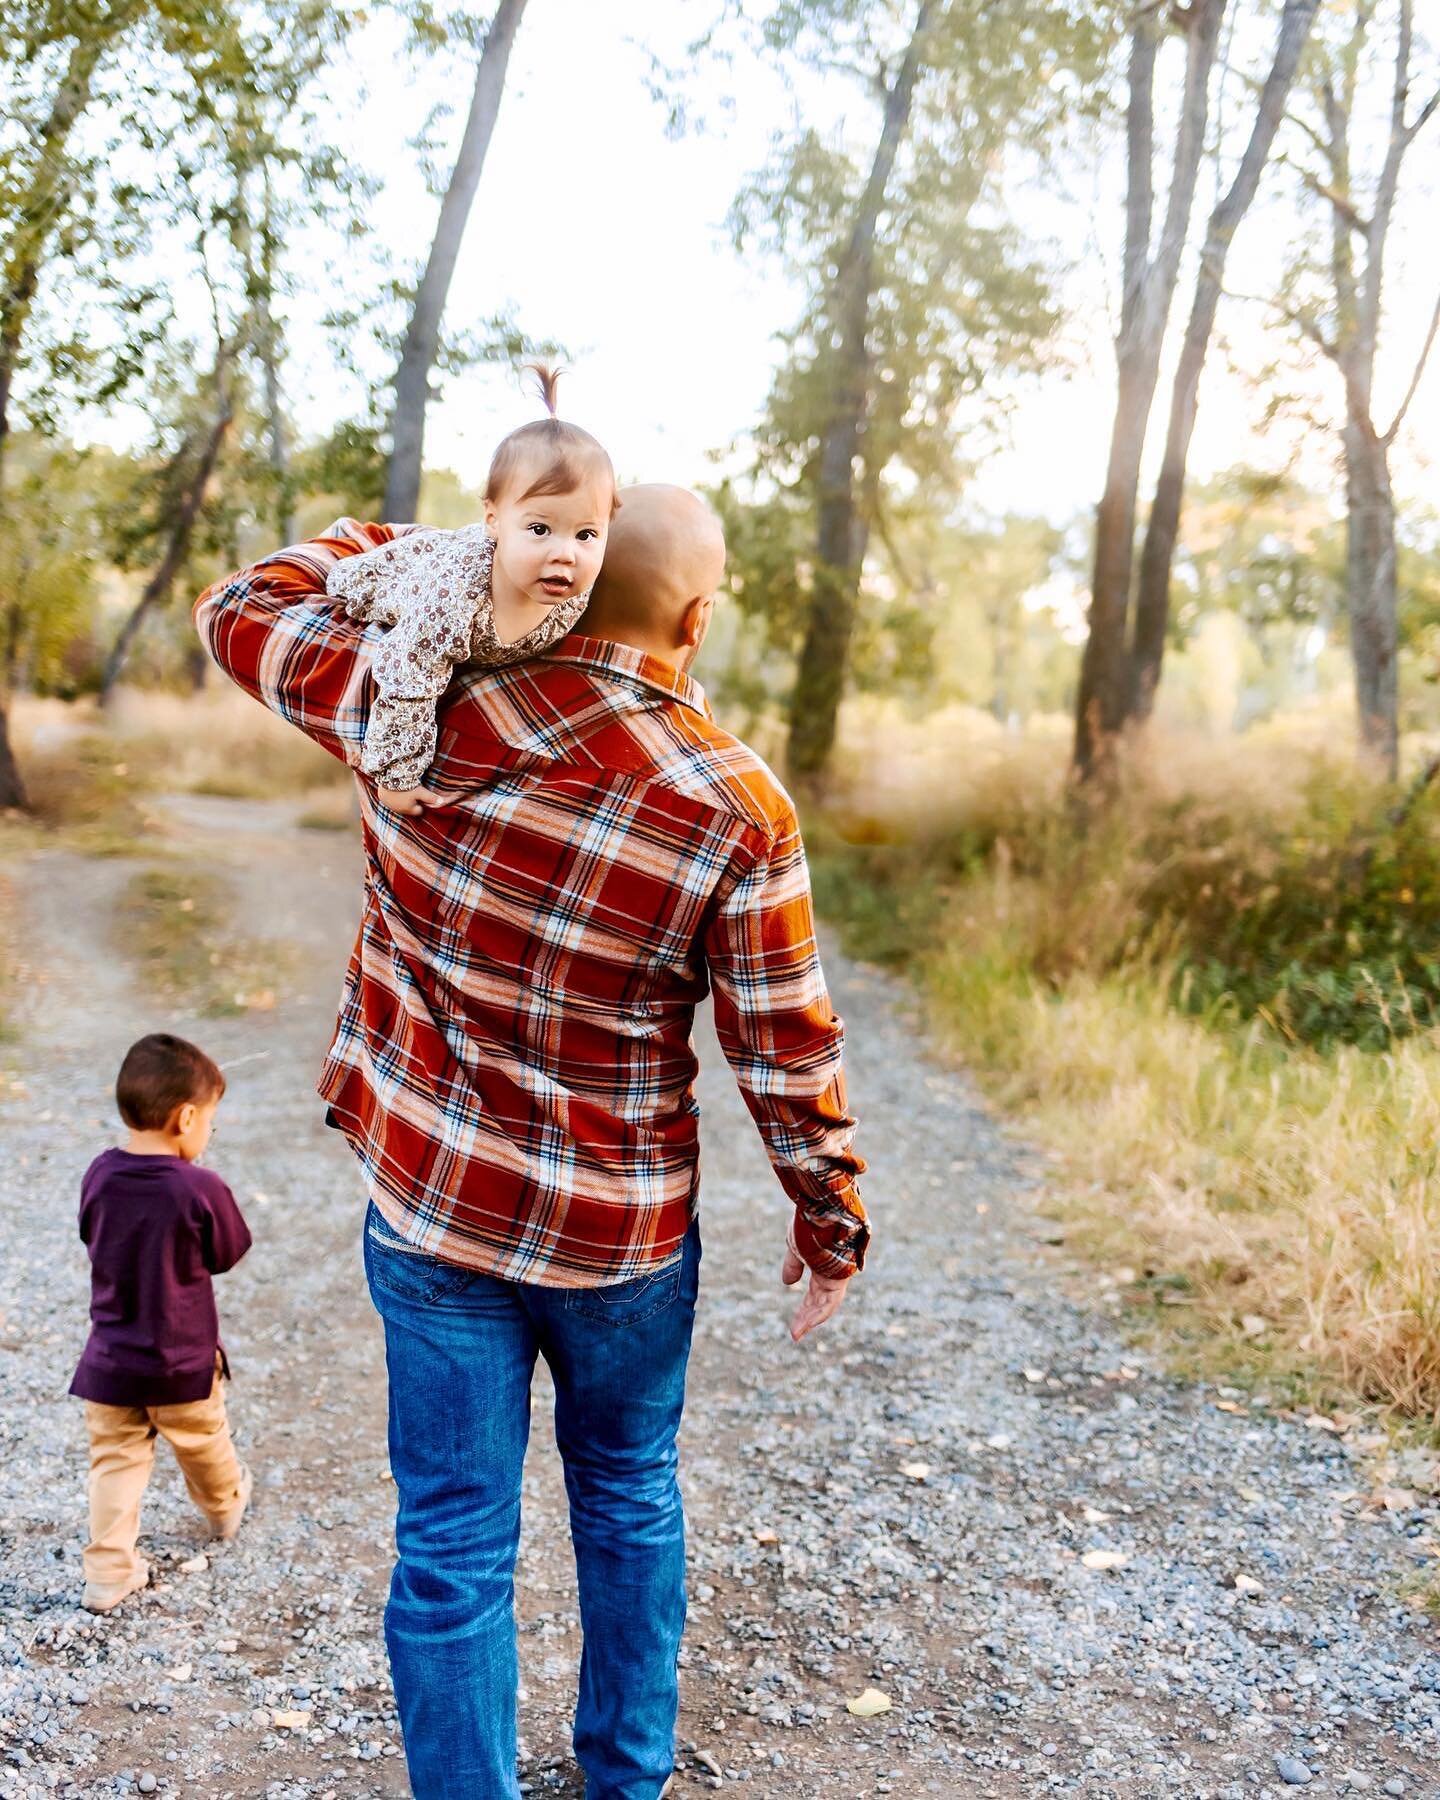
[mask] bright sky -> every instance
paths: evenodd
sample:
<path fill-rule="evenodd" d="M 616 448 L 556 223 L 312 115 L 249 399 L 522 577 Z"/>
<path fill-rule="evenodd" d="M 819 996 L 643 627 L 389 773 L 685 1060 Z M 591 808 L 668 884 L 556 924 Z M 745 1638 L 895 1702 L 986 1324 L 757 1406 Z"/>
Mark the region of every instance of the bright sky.
<path fill-rule="evenodd" d="M 511 305 L 528 333 L 561 340 L 571 352 L 563 409 L 607 443 L 623 479 L 706 480 L 721 453 L 757 418 L 779 350 L 774 335 L 795 319 L 800 299 L 771 258 L 736 255 L 722 224 L 734 195 L 792 102 L 758 63 L 701 64 L 690 91 L 710 117 L 710 130 L 673 141 L 646 84 L 652 50 L 665 63 L 684 62 L 685 44 L 717 14 L 716 0 L 628 0 L 624 8 L 585 0 L 530 0 L 512 57 L 510 79 L 448 305 L 452 329 Z M 1068 520 L 1094 505 L 1102 479 L 1113 387 L 1110 312 L 1116 285 L 1123 171 L 1113 150 L 1069 191 L 1011 189 L 1017 222 L 1051 246 L 1073 315 L 1062 340 L 1063 367 L 1013 392 L 1006 446 L 985 458 L 970 499 L 987 511 L 1023 510 Z M 328 123 L 372 170 L 391 159 L 371 214 L 399 269 L 416 265 L 426 250 L 439 205 L 425 189 L 407 141 L 444 90 L 441 70 L 401 54 L 393 28 L 369 27 L 356 42 L 342 72 L 369 91 L 365 103 L 337 89 Z M 1316 483 L 1334 482 L 1334 437 L 1289 424 L 1261 430 L 1269 386 L 1253 377 L 1288 339 L 1262 304 L 1226 305 L 1208 374 L 1191 468 L 1200 477 L 1238 461 L 1281 462 L 1301 443 L 1300 471 Z M 428 424 L 427 461 L 479 483 L 496 439 L 537 410 L 509 372 L 482 371 L 449 380 Z M 1408 169 L 1406 210 L 1395 232 L 1388 337 L 1408 366 L 1423 339 L 1434 297 L 1433 222 L 1440 154 L 1440 119 Z M 291 393 L 303 427 L 317 432 L 358 407 L 358 394 L 338 394 L 315 323 L 335 296 L 321 277 L 293 305 Z M 1427 500 L 1440 452 L 1438 352 L 1395 460 L 1401 493 Z M 1287 220 L 1256 208 L 1231 255 L 1229 287 L 1245 294 L 1273 294 Z M 1335 398 L 1329 373 L 1290 353 L 1289 382 L 1331 417 Z M 811 117 L 856 104 L 846 83 L 836 78 L 804 95 Z M 470 92 L 462 81 L 449 143 L 457 142 Z M 1398 354 L 1381 387 L 1398 394 L 1404 382 Z M 1203 187 L 1194 236 L 1214 195 Z"/>

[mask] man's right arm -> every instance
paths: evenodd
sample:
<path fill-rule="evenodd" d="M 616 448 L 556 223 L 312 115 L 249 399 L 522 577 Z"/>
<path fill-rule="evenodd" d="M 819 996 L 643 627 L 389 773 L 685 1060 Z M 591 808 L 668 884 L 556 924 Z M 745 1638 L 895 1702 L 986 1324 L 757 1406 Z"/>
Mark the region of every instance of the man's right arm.
<path fill-rule="evenodd" d="M 356 767 L 362 750 L 371 697 L 370 655 L 363 628 L 325 595 L 327 573 L 337 560 L 375 548 L 411 528 L 361 523 L 348 518 L 339 520 L 319 537 L 279 551 L 206 590 L 195 604 L 195 627 L 215 661 L 232 680 L 338 758 Z"/>
<path fill-rule="evenodd" d="M 795 1205 L 793 1239 L 798 1256 L 813 1273 L 829 1280 L 845 1280 L 862 1268 L 870 1234 L 856 1182 L 865 1165 L 852 1151 L 856 1122 L 849 1112 L 842 1063 L 843 1029 L 831 1003 L 820 965 L 807 867 L 797 821 L 789 806 L 763 845 L 751 845 L 724 883 L 704 944 L 712 983 L 717 1034 L 781 1183 Z"/>

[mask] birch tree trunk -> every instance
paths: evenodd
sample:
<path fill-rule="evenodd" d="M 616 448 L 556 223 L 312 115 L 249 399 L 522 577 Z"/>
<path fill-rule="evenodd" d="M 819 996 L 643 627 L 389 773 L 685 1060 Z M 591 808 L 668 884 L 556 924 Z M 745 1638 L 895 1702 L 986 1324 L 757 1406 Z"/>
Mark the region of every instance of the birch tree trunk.
<path fill-rule="evenodd" d="M 1208 118 L 1210 81 L 1227 0 L 1195 0 L 1179 17 L 1186 39 L 1186 67 L 1164 223 L 1152 255 L 1155 72 L 1166 9 L 1146 6 L 1133 31 L 1128 75 L 1126 236 L 1120 330 L 1116 341 L 1118 388 L 1104 490 L 1098 507 L 1088 635 L 1081 665 L 1073 756 L 1074 771 L 1082 781 L 1107 771 L 1128 712 L 1130 694 L 1128 628 L 1135 555 L 1135 532 L 1140 467 L 1165 333 L 1194 202 Z"/>
<path fill-rule="evenodd" d="M 1395 509 L 1389 455 L 1420 382 L 1440 318 L 1440 303 L 1405 396 L 1387 430 L 1376 423 L 1374 385 L 1383 305 L 1386 256 L 1404 158 L 1417 136 L 1440 109 L 1440 92 L 1409 117 L 1413 51 L 1413 0 L 1399 0 L 1386 146 L 1368 217 L 1357 199 L 1351 160 L 1351 135 L 1365 50 L 1376 12 L 1372 0 L 1361 0 L 1337 68 L 1327 72 L 1318 89 L 1324 131 L 1313 135 L 1323 150 L 1325 180 L 1310 178 L 1307 185 L 1329 205 L 1331 221 L 1332 332 L 1301 313 L 1291 318 L 1334 363 L 1344 388 L 1345 422 L 1341 436 L 1346 482 L 1347 524 L 1347 600 L 1361 752 L 1393 780 L 1398 774 L 1398 582 Z"/>
<path fill-rule="evenodd" d="M 921 0 L 909 45 L 887 95 L 881 132 L 859 208 L 836 273 L 831 311 L 838 340 L 833 363 L 833 404 L 821 439 L 817 514 L 817 559 L 806 626 L 789 713 L 786 766 L 799 779 L 814 779 L 827 764 L 833 748 L 855 622 L 867 527 L 857 504 L 857 485 L 871 378 L 868 331 L 874 273 L 875 236 L 897 155 L 907 131 L 934 0 Z"/>
<path fill-rule="evenodd" d="M 1287 104 L 1300 59 L 1315 21 L 1320 0 L 1286 0 L 1273 61 L 1261 94 L 1248 143 L 1230 187 L 1211 213 L 1172 395 L 1165 449 L 1141 553 L 1131 659 L 1129 716 L 1138 723 L 1150 717 L 1160 676 L 1169 621 L 1170 586 L 1189 452 L 1198 410 L 1199 387 L 1222 291 L 1226 261 L 1234 235 L 1253 202 Z"/>
<path fill-rule="evenodd" d="M 478 64 L 468 119 L 425 269 L 415 296 L 395 381 L 395 397 L 391 423 L 392 441 L 383 507 L 384 519 L 408 522 L 415 518 L 418 505 L 427 404 L 449 287 L 501 103 L 511 50 L 527 0 L 499 0 Z"/>

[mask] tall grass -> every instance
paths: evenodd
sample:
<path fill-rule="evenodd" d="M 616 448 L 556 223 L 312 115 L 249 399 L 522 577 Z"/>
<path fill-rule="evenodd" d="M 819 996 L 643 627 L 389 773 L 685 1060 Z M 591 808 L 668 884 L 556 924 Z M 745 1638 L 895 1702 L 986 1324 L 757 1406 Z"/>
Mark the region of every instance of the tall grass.
<path fill-rule="evenodd" d="M 73 846 L 97 854 L 124 854 L 161 829 L 152 796 L 170 791 L 252 799 L 322 796 L 336 788 L 349 789 L 349 771 L 307 739 L 233 688 L 187 697 L 122 689 L 104 713 L 92 702 L 65 703 L 21 698 L 12 715 L 15 744 L 33 808 L 30 820 L 8 821 L 4 841 L 23 849 L 40 833 L 61 831 Z"/>
<path fill-rule="evenodd" d="M 925 991 L 935 1034 L 1060 1158 L 1061 1202 L 1083 1247 L 1132 1273 L 1131 1297 L 1185 1323 L 1208 1357 L 1309 1397 L 1362 1396 L 1417 1418 L 1440 1422 L 1440 1036 L 1427 1010 L 1393 1004 L 1440 954 L 1440 832 L 1426 801 L 1398 834 L 1385 817 L 1393 796 L 1307 745 L 1244 740 L 1194 756 L 1178 743 L 1152 743 L 1112 810 L 1082 826 L 1065 804 L 1063 745 L 987 748 L 940 793 L 898 815 L 857 782 L 816 831 L 816 892 L 855 950 L 911 970 Z M 1312 987 L 1329 998 L 1307 1012 L 1301 1003 Z"/>

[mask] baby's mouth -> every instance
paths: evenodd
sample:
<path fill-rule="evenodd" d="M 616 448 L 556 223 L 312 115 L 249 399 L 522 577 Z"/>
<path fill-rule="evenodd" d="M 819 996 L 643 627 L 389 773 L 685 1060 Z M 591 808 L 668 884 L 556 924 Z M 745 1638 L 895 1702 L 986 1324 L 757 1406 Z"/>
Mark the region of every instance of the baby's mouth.
<path fill-rule="evenodd" d="M 569 578 L 545 578 L 541 582 L 542 589 L 549 595 L 556 597 L 562 597 L 571 590 L 573 583 Z"/>

